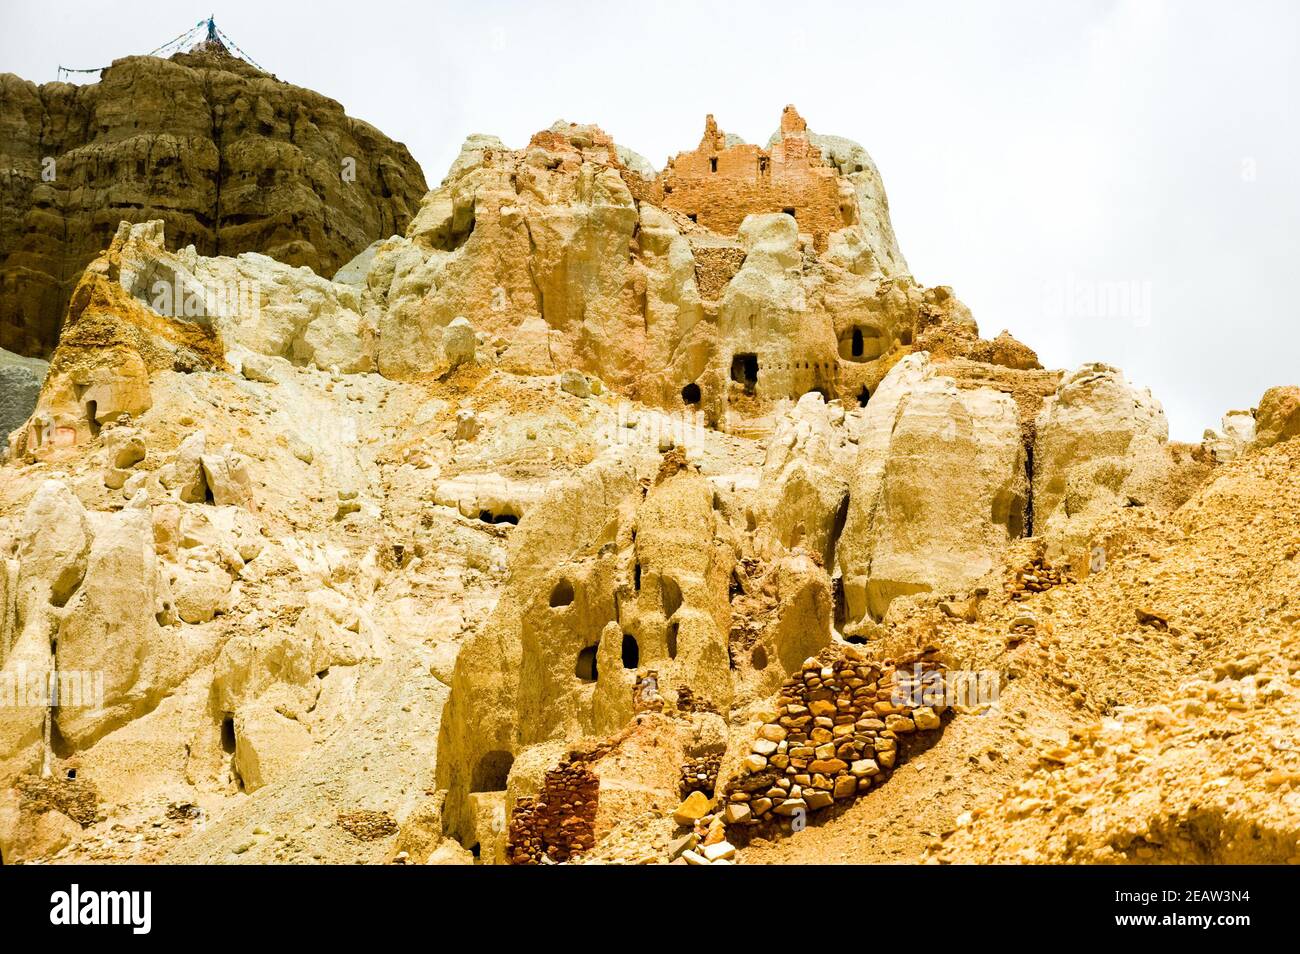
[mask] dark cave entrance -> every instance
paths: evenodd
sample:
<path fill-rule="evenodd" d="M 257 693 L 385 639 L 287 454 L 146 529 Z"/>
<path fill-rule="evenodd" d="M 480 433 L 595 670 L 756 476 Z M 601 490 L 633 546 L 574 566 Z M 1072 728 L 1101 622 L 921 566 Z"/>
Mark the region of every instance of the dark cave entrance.
<path fill-rule="evenodd" d="M 730 373 L 731 380 L 742 385 L 746 394 L 754 394 L 757 384 L 759 369 L 758 357 L 756 353 L 741 353 L 733 355 Z"/>

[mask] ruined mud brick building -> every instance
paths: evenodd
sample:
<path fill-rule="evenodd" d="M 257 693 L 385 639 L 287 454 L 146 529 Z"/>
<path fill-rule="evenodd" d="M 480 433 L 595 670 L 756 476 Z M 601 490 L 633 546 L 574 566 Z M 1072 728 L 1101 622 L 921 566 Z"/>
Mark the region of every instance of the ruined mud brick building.
<path fill-rule="evenodd" d="M 842 189 L 835 169 L 823 160 L 822 152 L 808 139 L 806 123 L 793 106 L 785 106 L 780 123 L 780 135 L 767 150 L 753 144 L 738 142 L 720 131 L 712 115 L 707 116 L 704 136 L 696 150 L 678 154 L 659 177 L 664 207 L 682 213 L 692 221 L 720 233 L 735 235 L 748 214 L 785 213 L 796 219 L 800 233 L 812 235 L 817 251 L 825 251 L 829 234 L 856 221 L 853 191 Z"/>

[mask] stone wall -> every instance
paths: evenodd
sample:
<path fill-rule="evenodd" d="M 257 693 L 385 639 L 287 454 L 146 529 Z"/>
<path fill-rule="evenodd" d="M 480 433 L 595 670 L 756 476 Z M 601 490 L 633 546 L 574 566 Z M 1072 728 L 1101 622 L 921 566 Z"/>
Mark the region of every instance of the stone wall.
<path fill-rule="evenodd" d="M 700 791 L 711 797 L 716 787 L 721 758 L 720 752 L 691 758 L 681 768 L 681 795 L 686 798 L 691 792 Z"/>
<path fill-rule="evenodd" d="M 727 785 L 722 801 L 724 823 L 744 829 L 779 822 L 846 802 L 884 782 L 901 761 L 899 748 L 918 735 L 940 731 L 943 723 L 942 666 L 924 655 L 895 664 L 866 662 L 850 651 L 838 656 L 832 650 L 805 661 L 802 671 L 783 683 L 776 714 L 761 726 L 737 777 Z"/>
<path fill-rule="evenodd" d="M 563 862 L 594 846 L 594 829 L 599 797 L 599 778 L 581 762 L 568 757 L 559 766 L 546 772 L 542 791 L 536 796 L 527 796 L 519 798 L 510 817 L 507 856 L 510 864 L 541 864 L 544 856 L 555 862 Z"/>

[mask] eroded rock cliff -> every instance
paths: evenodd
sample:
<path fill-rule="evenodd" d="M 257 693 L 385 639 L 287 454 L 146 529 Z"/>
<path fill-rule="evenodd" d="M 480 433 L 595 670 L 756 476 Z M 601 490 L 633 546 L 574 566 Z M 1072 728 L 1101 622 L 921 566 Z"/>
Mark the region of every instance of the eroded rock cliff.
<path fill-rule="evenodd" d="M 329 276 L 375 240 L 404 232 L 426 188 L 420 169 L 405 148 L 362 121 L 347 116 L 336 101 L 281 81 L 220 50 L 177 54 L 169 59 L 134 56 L 116 60 L 94 84 L 80 86 L 59 82 L 39 86 L 11 74 L 0 74 L 0 202 L 0 347 L 25 355 L 48 356 L 55 346 L 64 311 L 83 268 L 107 246 L 121 221 L 163 220 L 172 249 L 192 245 L 203 255 L 232 255 L 251 250 Z"/>
<path fill-rule="evenodd" d="M 1157 399 L 1105 364 L 1051 371 L 1006 332 L 989 340 L 950 288 L 917 286 L 895 246 L 879 175 L 860 146 L 810 132 L 790 108 L 768 148 L 744 145 L 709 123 L 701 145 L 658 172 L 593 126 L 558 123 L 518 150 L 475 135 L 402 235 L 379 240 L 332 277 L 258 252 L 214 256 L 170 246 L 167 222 L 122 222 L 79 280 L 34 409 L 10 438 L 0 492 L 0 685 L 16 702 L 0 708 L 0 848 L 5 860 L 733 863 L 781 860 L 1139 860 L 1197 852 L 1221 860 L 1292 860 L 1300 819 L 1291 801 L 1300 772 L 1293 750 L 1268 745 L 1295 708 L 1299 391 L 1274 387 L 1194 448 L 1170 442 Z M 1180 732 L 1247 739 L 1241 754 L 1210 743 L 1193 758 L 1177 742 Z M 1187 843 L 1166 838 L 1166 816 L 1223 833 Z M 1079 825 L 1103 788 L 1117 811 L 1105 826 Z M 1215 771 L 1232 775 L 1221 798 L 1197 801 L 1198 786 Z M 1268 819 L 1262 846 L 1241 840 L 1255 811 Z"/>

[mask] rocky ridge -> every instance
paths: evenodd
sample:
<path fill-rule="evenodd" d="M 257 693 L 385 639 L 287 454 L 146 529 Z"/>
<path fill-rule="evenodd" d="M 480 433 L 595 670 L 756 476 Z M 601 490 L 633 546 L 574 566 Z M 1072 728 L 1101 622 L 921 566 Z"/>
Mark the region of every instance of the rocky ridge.
<path fill-rule="evenodd" d="M 34 84 L 11 74 L 0 74 L 0 204 L 0 348 L 44 358 L 54 350 L 66 307 L 83 269 L 108 245 L 120 222 L 162 221 L 173 249 L 191 245 L 204 255 L 233 255 L 252 250 L 329 277 L 372 242 L 404 231 L 426 189 L 423 175 L 405 147 L 344 112 L 338 102 L 284 82 L 216 47 L 162 58 L 135 56 L 115 60 L 94 84 Z"/>

